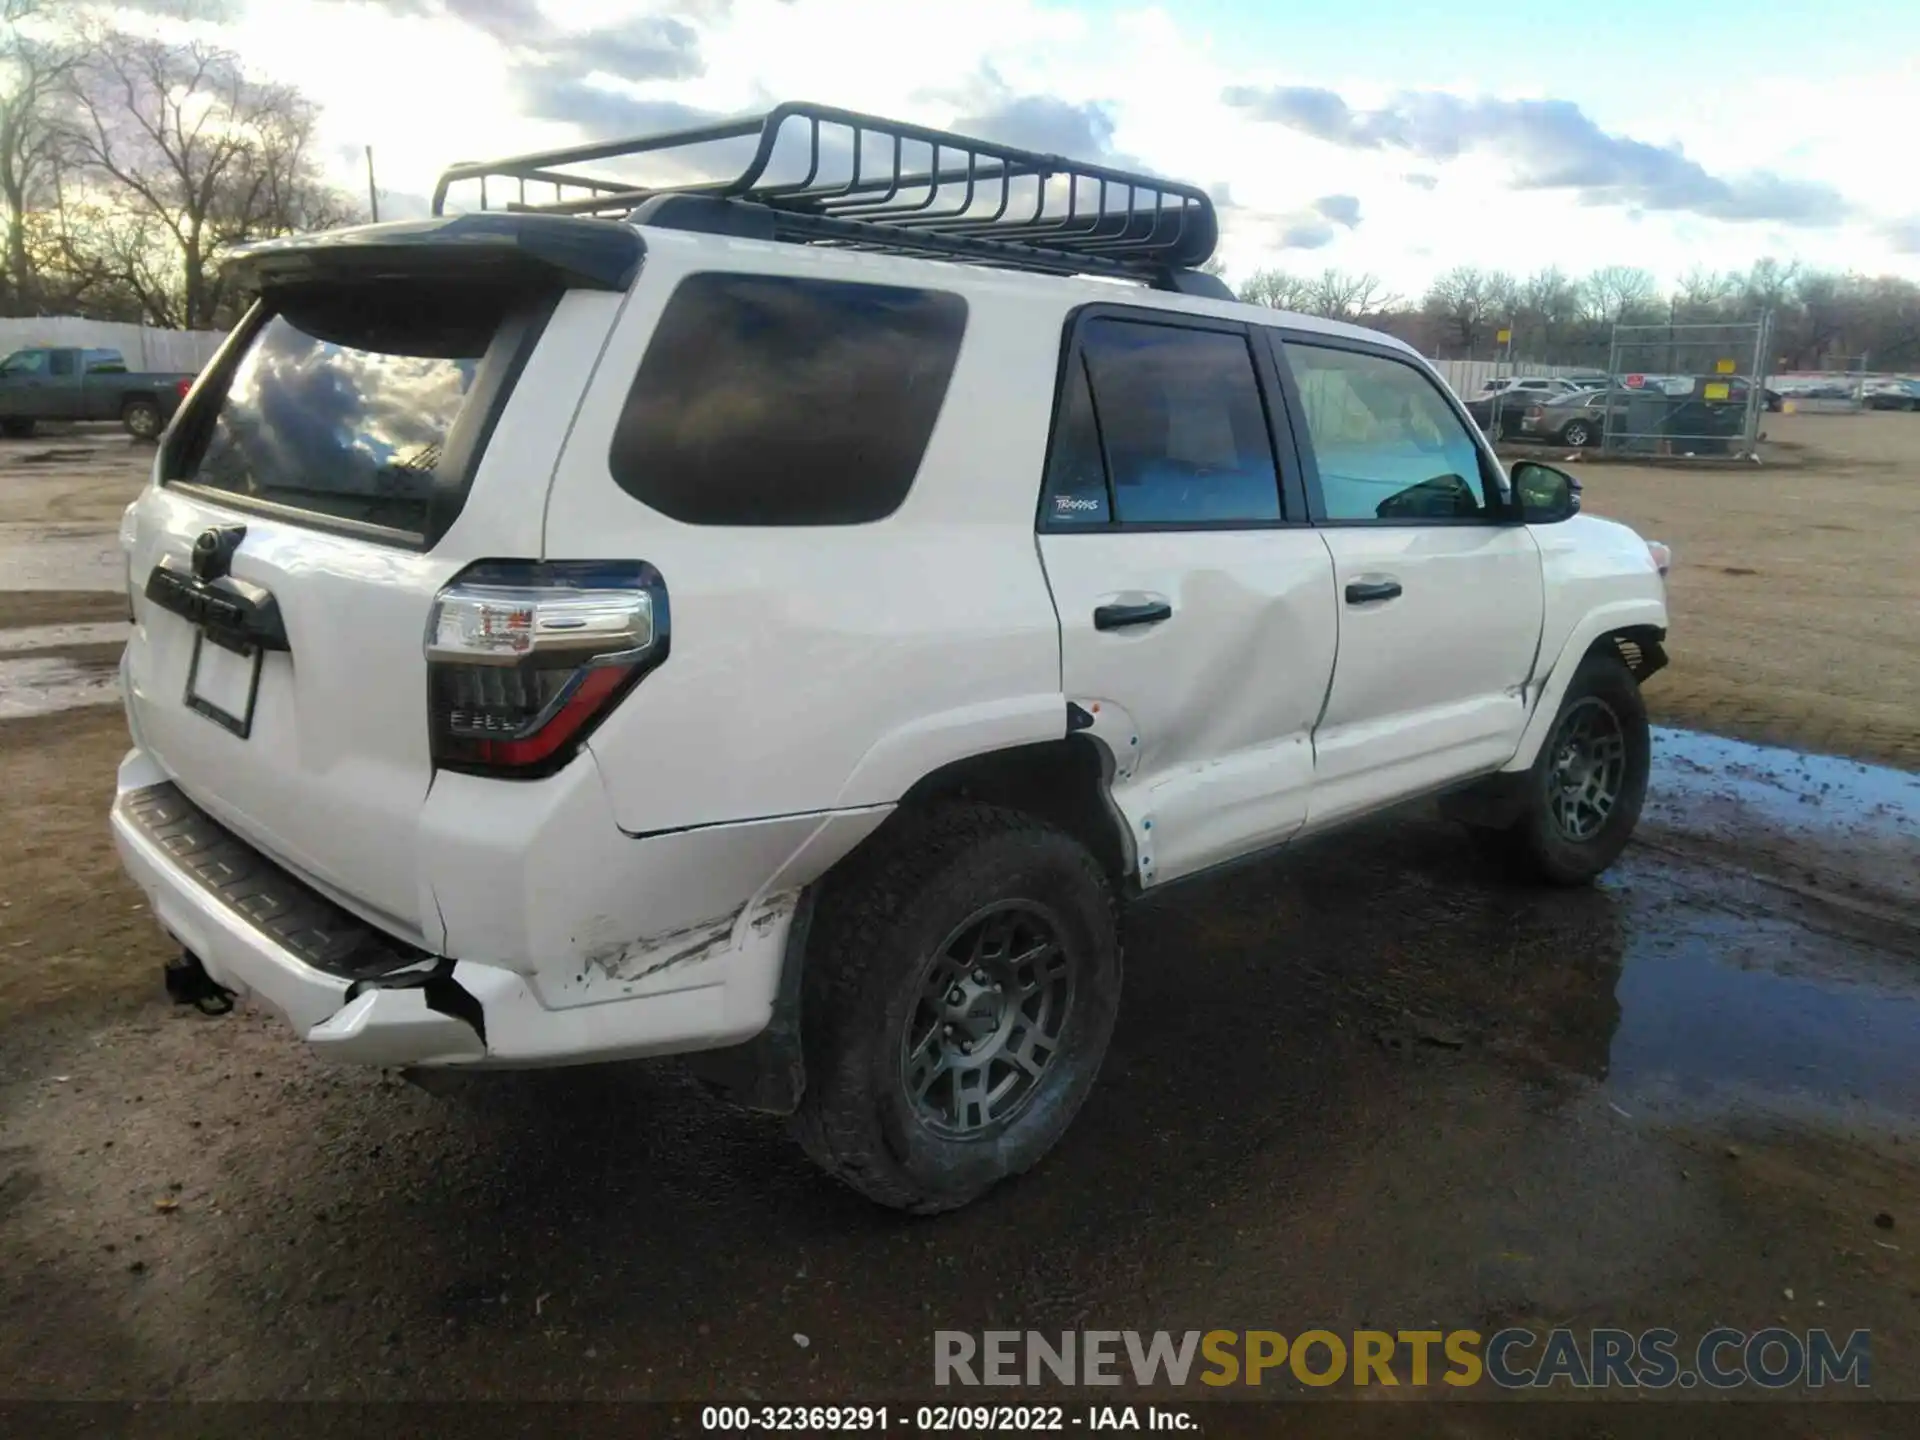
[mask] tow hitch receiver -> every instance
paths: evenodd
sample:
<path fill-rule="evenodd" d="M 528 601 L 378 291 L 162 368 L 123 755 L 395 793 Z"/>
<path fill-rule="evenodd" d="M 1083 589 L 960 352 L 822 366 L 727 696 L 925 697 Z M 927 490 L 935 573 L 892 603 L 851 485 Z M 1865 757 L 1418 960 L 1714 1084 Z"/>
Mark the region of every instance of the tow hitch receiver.
<path fill-rule="evenodd" d="M 234 993 L 212 979 L 197 956 L 186 950 L 164 966 L 164 980 L 167 993 L 176 1004 L 192 1005 L 206 1015 L 224 1015 L 233 1009 Z"/>

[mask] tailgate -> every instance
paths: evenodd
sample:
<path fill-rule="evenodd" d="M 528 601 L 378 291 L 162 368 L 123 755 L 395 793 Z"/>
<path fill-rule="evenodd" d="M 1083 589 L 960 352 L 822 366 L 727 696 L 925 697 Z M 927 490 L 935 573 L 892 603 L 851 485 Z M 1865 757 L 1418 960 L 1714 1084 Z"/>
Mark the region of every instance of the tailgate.
<path fill-rule="evenodd" d="M 134 736 L 191 799 L 283 865 L 391 932 L 433 946 L 440 926 L 416 859 L 416 826 L 435 772 L 428 742 L 425 636 L 437 592 L 478 558 L 538 557 L 547 487 L 566 427 L 622 297 L 609 286 L 580 289 L 531 269 L 462 271 L 424 245 L 399 259 L 270 285 L 200 384 L 163 447 L 154 482 L 132 508 L 123 531 L 137 618 L 126 656 L 127 702 Z"/>

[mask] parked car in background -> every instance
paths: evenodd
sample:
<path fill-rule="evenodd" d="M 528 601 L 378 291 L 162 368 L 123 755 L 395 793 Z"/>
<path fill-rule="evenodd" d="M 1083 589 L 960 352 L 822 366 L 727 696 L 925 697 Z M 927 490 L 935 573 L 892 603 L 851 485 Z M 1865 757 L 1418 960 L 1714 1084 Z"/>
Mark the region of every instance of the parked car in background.
<path fill-rule="evenodd" d="M 1512 438 L 1518 434 L 1521 416 L 1529 406 L 1560 396 L 1579 393 L 1581 387 L 1571 380 L 1552 376 L 1497 377 L 1487 381 L 1480 395 L 1467 403 L 1469 415 L 1484 433 L 1495 438 Z"/>
<path fill-rule="evenodd" d="M 1599 445 L 1605 435 L 1652 434 L 1652 428 L 1697 439 L 1723 440 L 1741 434 L 1750 392 L 1747 380 L 1734 378 L 1699 378 L 1690 392 L 1670 381 L 1660 389 L 1619 387 L 1610 390 L 1578 391 L 1529 405 L 1520 415 L 1513 439 L 1578 448 Z M 1629 406 L 1646 406 L 1651 395 L 1659 420 L 1651 422 L 1643 410 L 1637 420 L 1628 420 Z M 1778 409 L 1778 397 L 1768 390 L 1768 409 Z M 1724 386 L 1727 394 L 1719 396 L 1718 387 Z"/>
<path fill-rule="evenodd" d="M 135 438 L 154 439 L 160 434 L 191 387 L 195 375 L 183 372 L 129 372 L 120 351 L 104 348 L 32 347 L 16 351 L 0 363 L 0 433 L 13 438 L 30 435 L 40 421 L 118 420 Z"/>
<path fill-rule="evenodd" d="M 1869 383 L 1864 392 L 1863 403 L 1867 409 L 1920 411 L 1920 380 L 1908 379 L 1893 379 Z"/>
<path fill-rule="evenodd" d="M 1601 444 L 1610 411 L 1616 423 L 1624 411 L 1626 391 L 1581 390 L 1530 405 L 1521 413 L 1516 438 L 1579 448 Z"/>

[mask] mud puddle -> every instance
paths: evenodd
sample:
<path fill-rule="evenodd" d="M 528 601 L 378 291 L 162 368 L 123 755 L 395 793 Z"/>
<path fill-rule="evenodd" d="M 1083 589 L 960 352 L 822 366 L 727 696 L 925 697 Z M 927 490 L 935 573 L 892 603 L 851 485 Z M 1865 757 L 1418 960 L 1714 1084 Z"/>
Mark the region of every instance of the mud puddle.
<path fill-rule="evenodd" d="M 11 526 L 0 532 L 0 590 L 124 590 L 126 563 L 114 532 L 97 527 Z"/>
<path fill-rule="evenodd" d="M 62 649 L 70 647 L 125 643 L 129 627 L 127 621 L 111 621 L 66 623 L 17 627 L 0 630 L 0 654 L 16 654 L 32 651 Z"/>
<path fill-rule="evenodd" d="M 1644 839 L 1677 838 L 1801 885 L 1830 899 L 1866 898 L 1904 907 L 1920 904 L 1920 775 L 1851 760 L 1741 742 L 1698 732 L 1657 728 L 1654 733 L 1653 774 L 1642 824 Z"/>
<path fill-rule="evenodd" d="M 118 704 L 120 697 L 117 668 L 110 664 L 85 662 L 58 655 L 0 658 L 0 721 L 56 713 L 85 706 Z"/>
<path fill-rule="evenodd" d="M 1902 1134 L 1920 1133 L 1920 929 L 1866 943 L 1782 915 L 1760 912 L 1736 880 L 1705 891 L 1659 874 L 1634 886 L 1625 926 L 1629 937 L 1614 991 L 1620 1018 L 1609 1049 L 1608 1090 L 1620 1107 L 1637 1118 L 1709 1114 Z"/>

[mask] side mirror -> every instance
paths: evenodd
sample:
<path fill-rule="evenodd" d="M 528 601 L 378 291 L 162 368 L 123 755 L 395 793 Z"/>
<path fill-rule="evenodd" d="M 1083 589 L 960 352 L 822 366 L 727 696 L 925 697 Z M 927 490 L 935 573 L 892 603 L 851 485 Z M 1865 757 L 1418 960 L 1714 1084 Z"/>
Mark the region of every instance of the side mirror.
<path fill-rule="evenodd" d="M 1540 462 L 1522 461 L 1513 466 L 1510 478 L 1520 502 L 1522 520 L 1529 524 L 1549 524 L 1566 520 L 1580 511 L 1581 483 L 1566 472 Z"/>

